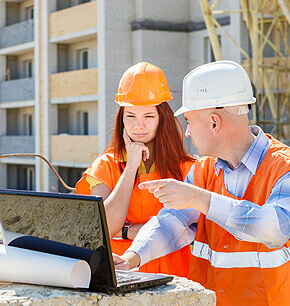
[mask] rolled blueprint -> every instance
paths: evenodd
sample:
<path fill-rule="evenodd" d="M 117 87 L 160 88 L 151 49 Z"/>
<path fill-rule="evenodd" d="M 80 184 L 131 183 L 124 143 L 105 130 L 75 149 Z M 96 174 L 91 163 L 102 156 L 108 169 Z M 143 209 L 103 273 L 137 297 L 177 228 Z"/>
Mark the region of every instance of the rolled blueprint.
<path fill-rule="evenodd" d="M 5 245 L 9 245 L 10 242 L 20 237 L 25 237 L 25 235 L 13 232 L 7 231 L 6 231 L 2 228 L 1 230 L 1 222 L 0 225 L 0 229 L 2 233 L 2 236 L 3 242 Z"/>
<path fill-rule="evenodd" d="M 23 283 L 52 286 L 74 288 L 89 288 L 91 276 L 91 270 L 89 265 L 86 261 L 55 255 L 29 250 L 10 246 L 0 245 L 0 281 L 16 282 Z"/>
<path fill-rule="evenodd" d="M 37 237 L 31 236 L 5 231 L 3 236 L 4 244 L 15 247 L 46 253 L 61 256 L 72 258 L 79 260 L 84 260 L 89 264 L 91 271 L 91 277 L 90 288 L 94 287 L 97 284 L 103 283 L 106 277 L 105 268 L 104 248 L 100 247 L 96 250 L 92 250 L 85 248 L 75 246 L 49 240 Z"/>

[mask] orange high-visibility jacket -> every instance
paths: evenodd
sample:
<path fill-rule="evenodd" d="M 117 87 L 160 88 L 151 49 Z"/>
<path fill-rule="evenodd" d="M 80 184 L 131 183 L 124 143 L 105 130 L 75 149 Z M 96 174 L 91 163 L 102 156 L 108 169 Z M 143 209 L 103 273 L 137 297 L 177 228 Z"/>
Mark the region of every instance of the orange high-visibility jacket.
<path fill-rule="evenodd" d="M 264 244 L 238 240 L 231 234 L 214 222 L 207 219 L 202 213 L 198 222 L 196 238 L 193 247 L 189 278 L 216 292 L 218 305 L 289 305 L 290 289 L 290 283 L 289 240 L 280 248 L 270 249 Z M 271 191 L 277 180 L 290 170 L 290 148 L 267 135 L 271 140 L 270 147 L 264 158 L 250 182 L 242 198 L 249 201 L 262 206 L 270 196 Z M 237 199 L 225 189 L 223 169 L 217 178 L 214 167 L 215 158 L 204 158 L 195 164 L 194 179 L 195 185 L 232 198 Z"/>
<path fill-rule="evenodd" d="M 133 223 L 146 223 L 152 216 L 156 216 L 163 206 L 155 196 L 146 190 L 141 190 L 138 188 L 138 184 L 145 181 L 160 179 L 158 172 L 154 171 L 155 172 L 142 174 L 137 176 L 135 184 L 133 188 L 127 216 L 126 220 Z M 103 183 L 112 190 L 114 189 L 121 175 L 116 166 L 113 153 L 106 153 L 97 158 L 85 172 L 83 177 L 77 184 L 77 193 L 82 194 L 91 194 L 90 186 L 86 179 L 87 174 L 92 177 Z M 175 252 L 154 260 L 140 267 L 139 271 L 146 272 L 171 274 L 183 277 L 188 277 L 190 260 L 191 256 L 190 247 L 187 246 Z M 131 246 L 132 240 L 119 240 L 111 239 L 111 244 L 112 252 L 121 255 Z M 193 164 L 193 162 L 186 162 L 181 165 L 183 176 L 185 177 Z"/>

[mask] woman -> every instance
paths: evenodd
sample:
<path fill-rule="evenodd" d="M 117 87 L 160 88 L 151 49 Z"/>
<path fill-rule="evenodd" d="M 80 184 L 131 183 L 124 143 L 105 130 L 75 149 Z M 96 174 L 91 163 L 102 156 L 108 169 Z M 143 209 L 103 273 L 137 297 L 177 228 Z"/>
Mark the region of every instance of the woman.
<path fill-rule="evenodd" d="M 172 94 L 169 90 L 165 75 L 161 69 L 151 64 L 142 62 L 129 68 L 124 74 L 120 81 L 116 102 L 120 105 L 117 115 L 112 138 L 105 152 L 93 162 L 77 185 L 77 193 L 98 195 L 103 197 L 111 243 L 112 252 L 121 255 L 129 246 L 143 224 L 147 222 L 151 217 L 156 215 L 163 206 L 152 194 L 138 189 L 138 184 L 144 181 L 171 177 L 182 181 L 193 164 L 195 159 L 187 154 L 183 147 L 182 140 L 182 130 L 180 124 L 166 101 L 172 100 Z M 184 277 L 188 276 L 190 257 L 190 247 L 186 246 L 180 250 L 151 262 L 141 267 L 139 271 L 172 274 Z"/>

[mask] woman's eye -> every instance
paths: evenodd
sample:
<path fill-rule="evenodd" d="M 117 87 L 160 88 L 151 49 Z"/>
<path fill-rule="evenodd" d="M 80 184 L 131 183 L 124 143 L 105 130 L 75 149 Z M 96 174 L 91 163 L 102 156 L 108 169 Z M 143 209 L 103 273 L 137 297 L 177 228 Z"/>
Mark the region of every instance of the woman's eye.
<path fill-rule="evenodd" d="M 148 115 L 148 116 L 145 117 L 147 118 L 156 118 L 152 115 Z"/>

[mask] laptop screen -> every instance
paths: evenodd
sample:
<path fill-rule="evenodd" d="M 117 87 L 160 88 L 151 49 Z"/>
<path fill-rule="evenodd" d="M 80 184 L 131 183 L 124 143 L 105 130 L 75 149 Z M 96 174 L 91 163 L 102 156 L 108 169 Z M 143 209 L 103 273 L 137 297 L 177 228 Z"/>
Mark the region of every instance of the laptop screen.
<path fill-rule="evenodd" d="M 22 243 L 22 247 L 29 245 L 34 248 L 48 248 L 44 251 L 49 253 L 48 249 L 53 248 L 54 250 L 62 248 L 61 245 L 56 246 L 52 246 L 50 241 L 88 249 L 95 251 L 94 258 L 98 257 L 99 264 L 92 273 L 91 285 L 96 286 L 102 286 L 115 287 L 116 283 L 113 266 L 105 213 L 103 203 L 101 197 L 70 194 L 49 193 L 14 190 L 0 190 L 0 221 L 4 230 L 3 237 L 5 243 L 9 245 L 9 240 L 14 239 L 18 236 L 23 240 L 16 243 Z M 50 240 L 44 243 L 28 237 L 27 236 L 30 236 Z M 82 252 L 72 251 L 76 254 Z"/>
<path fill-rule="evenodd" d="M 96 249 L 102 244 L 102 239 L 103 235 L 100 217 L 99 207 L 98 203 L 101 199 L 96 197 L 87 199 L 81 196 L 49 193 L 42 193 L 4 190 L 0 194 L 0 220 L 5 231 L 9 231 L 51 240 L 85 248 Z"/>

